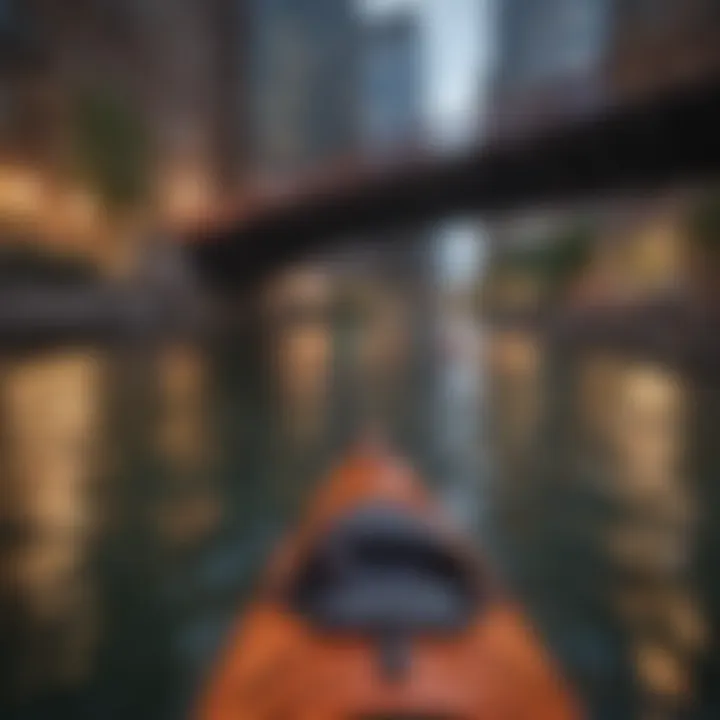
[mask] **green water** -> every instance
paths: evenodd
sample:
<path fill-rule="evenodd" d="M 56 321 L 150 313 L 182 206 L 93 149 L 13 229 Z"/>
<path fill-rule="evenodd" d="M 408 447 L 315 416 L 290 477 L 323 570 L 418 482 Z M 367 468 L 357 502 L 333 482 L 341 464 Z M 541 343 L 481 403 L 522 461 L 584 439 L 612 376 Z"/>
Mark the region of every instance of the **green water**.
<path fill-rule="evenodd" d="M 321 431 L 303 442 L 287 433 L 278 373 L 262 329 L 212 346 L 186 348 L 203 380 L 199 404 L 163 402 L 160 379 L 169 375 L 158 360 L 168 348 L 102 353 L 103 379 L 98 383 L 103 431 L 91 443 L 101 449 L 101 461 L 77 499 L 85 498 L 98 515 L 94 531 L 75 529 L 74 564 L 55 580 L 39 578 L 24 595 L 6 577 L 3 598 L 3 718 L 184 718 L 281 532 L 290 525 L 352 433 L 357 398 L 352 391 L 353 333 L 327 327 L 336 362 L 326 376 L 330 399 Z M 648 633 L 619 610 L 616 595 L 653 580 L 623 569 L 607 546 L 613 529 L 645 523 L 612 488 L 623 488 L 608 462 L 609 450 L 591 442 L 577 413 L 573 369 L 565 364 L 558 373 L 485 375 L 494 392 L 486 393 L 476 440 L 494 460 L 481 466 L 488 476 L 461 497 L 461 505 L 477 504 L 484 520 L 477 529 L 477 543 L 486 549 L 597 718 L 633 718 L 654 701 L 640 680 L 633 648 L 652 645 L 658 632 L 675 653 L 673 662 L 689 672 L 695 685 L 689 705 L 699 712 L 711 706 L 713 645 L 701 652 L 674 640 L 675 621 L 660 619 L 659 629 Z M 704 460 L 687 470 L 688 480 L 668 485 L 712 510 L 713 432 L 718 392 L 707 386 L 687 390 L 696 420 L 674 420 L 696 444 L 693 457 Z M 714 531 L 711 523 L 697 562 L 684 550 L 685 566 L 661 577 L 683 591 L 690 587 L 711 602 L 717 590 L 712 581 Z M 422 424 L 407 423 L 396 434 L 412 461 L 423 468 L 441 467 Z M 552 400 L 521 433 L 505 416 L 523 419 L 538 388 Z M 6 559 L 36 537 L 55 529 L 36 525 L 30 532 L 5 536 Z M 67 602 L 42 613 L 40 599 L 51 592 L 69 591 Z M 3 425 L 4 460 L 15 456 L 9 450 L 19 441 L 7 416 Z M 181 436 L 170 453 L 157 440 L 164 422 Z M 10 461 L 4 463 L 4 489 L 12 488 L 25 476 Z M 4 363 L 3 383 L 15 382 L 9 369 L 35 360 L 15 358 Z M 443 475 L 432 480 L 441 497 L 453 480 Z M 68 676 L 61 669 L 81 653 L 78 673 Z M 72 643 L 91 625 L 90 639 L 77 651 Z M 658 717 L 669 717 L 675 700 L 665 697 Z M 407 371 L 404 379 L 421 394 L 416 376 Z M 71 591 L 82 589 L 88 595 L 82 603 Z M 200 451 L 192 450 L 192 439 L 202 436 Z M 661 513 L 648 527 L 664 526 Z M 712 624 L 712 611 L 702 616 Z"/>

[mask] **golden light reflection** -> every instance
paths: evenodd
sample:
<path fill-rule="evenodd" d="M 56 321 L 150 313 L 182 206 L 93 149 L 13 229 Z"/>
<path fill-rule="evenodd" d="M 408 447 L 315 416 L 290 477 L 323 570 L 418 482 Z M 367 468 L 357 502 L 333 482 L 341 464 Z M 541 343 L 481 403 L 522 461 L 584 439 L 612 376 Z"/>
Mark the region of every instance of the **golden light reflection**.
<path fill-rule="evenodd" d="M 685 263 L 684 239 L 679 229 L 676 215 L 665 214 L 658 217 L 654 217 L 635 238 L 633 250 L 633 262 L 638 283 L 646 290 L 660 289 L 677 284 L 681 278 Z"/>
<path fill-rule="evenodd" d="M 635 649 L 635 664 L 638 669 L 640 678 L 644 686 L 654 695 L 675 702 L 679 699 L 688 698 L 690 691 L 690 683 L 684 657 L 678 657 L 671 649 L 654 643 L 649 642 L 638 645 Z"/>
<path fill-rule="evenodd" d="M 490 345 L 488 354 L 491 382 L 493 422 L 498 439 L 508 456 L 512 456 L 530 443 L 535 435 L 542 410 L 543 387 L 542 378 L 543 355 L 541 342 L 533 334 L 520 331 L 493 331 L 487 338 Z"/>
<path fill-rule="evenodd" d="M 169 483 L 159 504 L 155 518 L 159 535 L 170 546 L 175 548 L 196 543 L 214 530 L 222 520 L 222 505 L 210 478 L 211 448 L 207 400 L 208 386 L 206 361 L 199 348 L 187 344 L 165 348 L 158 358 L 156 376 L 158 383 L 159 407 L 156 429 L 157 448 L 167 470 Z"/>
<path fill-rule="evenodd" d="M 67 682 L 79 680 L 90 665 L 99 621 L 91 578 L 88 573 L 88 559 L 99 509 L 94 500 L 94 480 L 98 476 L 102 427 L 103 367 L 100 359 L 85 351 L 57 353 L 6 363 L 0 381 L 2 423 L 6 441 L 4 447 L 8 506 L 4 518 L 28 530 L 22 540 L 10 548 L 11 577 L 4 577 L 5 582 L 10 582 L 22 606 L 23 628 L 26 655 L 15 670 L 27 682 Z M 55 640 L 52 646 L 43 646 L 40 640 L 51 632 Z"/>
<path fill-rule="evenodd" d="M 628 367 L 623 374 L 616 413 L 615 436 L 620 474 L 630 485 L 627 490 L 651 496 L 659 492 L 673 492 L 676 484 L 680 482 L 679 473 L 684 450 L 685 402 L 686 393 L 678 375 L 658 367 L 637 365 Z"/>
<path fill-rule="evenodd" d="M 657 631 L 664 632 L 666 636 L 672 636 L 672 645 L 687 656 L 700 652 L 708 646 L 710 629 L 704 617 L 702 605 L 695 592 L 688 588 L 672 584 L 661 592 L 654 586 L 638 586 L 621 588 L 615 595 L 616 604 L 625 619 L 630 620 L 638 626 Z"/>
<path fill-rule="evenodd" d="M 328 328 L 318 324 L 310 326 L 286 330 L 278 343 L 277 358 L 280 375 L 279 379 L 282 410 L 291 435 L 308 439 L 318 437 L 322 431 L 327 409 L 328 391 L 332 353 L 332 339 Z"/>
<path fill-rule="evenodd" d="M 388 294 L 375 298 L 376 309 L 372 311 L 361 335 L 358 351 L 359 357 L 360 378 L 364 388 L 363 394 L 370 422 L 386 423 L 392 410 L 391 406 L 401 398 L 396 397 L 402 385 L 401 379 L 403 371 L 408 367 L 408 353 L 410 349 L 409 308 L 399 300 Z"/>
<path fill-rule="evenodd" d="M 530 334 L 519 331 L 497 331 L 493 337 L 493 349 L 491 361 L 493 368 L 497 371 L 509 375 L 528 376 L 536 373 L 539 368 L 541 350 L 537 339 Z"/>
<path fill-rule="evenodd" d="M 331 275 L 324 267 L 305 266 L 281 275 L 267 289 L 264 300 L 266 317 L 269 323 L 270 351 L 276 379 L 283 434 L 299 446 L 306 446 L 320 440 L 326 427 L 333 343 L 330 315 L 335 287 Z"/>
<path fill-rule="evenodd" d="M 695 536 L 695 499 L 685 471 L 688 400 L 690 390 L 676 372 L 656 364 L 606 359 L 588 366 L 585 409 L 592 425 L 608 441 L 604 446 L 609 471 L 608 489 L 617 511 L 614 519 L 605 529 L 605 546 L 616 567 L 623 569 L 622 578 L 611 592 L 619 616 L 624 624 L 643 703 L 650 708 L 657 703 L 675 709 L 690 699 L 697 661 L 705 646 L 707 629 L 702 608 L 688 579 L 688 572 L 692 565 Z"/>

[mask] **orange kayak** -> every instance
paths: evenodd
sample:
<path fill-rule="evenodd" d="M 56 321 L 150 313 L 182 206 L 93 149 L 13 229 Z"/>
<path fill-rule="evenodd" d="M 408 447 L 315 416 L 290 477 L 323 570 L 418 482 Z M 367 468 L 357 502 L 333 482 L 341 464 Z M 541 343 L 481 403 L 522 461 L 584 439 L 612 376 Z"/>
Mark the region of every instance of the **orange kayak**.
<path fill-rule="evenodd" d="M 583 716 L 570 693 L 517 606 L 502 594 L 468 546 L 450 529 L 410 470 L 376 449 L 368 448 L 358 451 L 334 473 L 315 501 L 298 530 L 281 546 L 255 598 L 212 675 L 197 716 L 199 720 L 369 720 L 385 718 L 452 720 L 574 720 Z"/>

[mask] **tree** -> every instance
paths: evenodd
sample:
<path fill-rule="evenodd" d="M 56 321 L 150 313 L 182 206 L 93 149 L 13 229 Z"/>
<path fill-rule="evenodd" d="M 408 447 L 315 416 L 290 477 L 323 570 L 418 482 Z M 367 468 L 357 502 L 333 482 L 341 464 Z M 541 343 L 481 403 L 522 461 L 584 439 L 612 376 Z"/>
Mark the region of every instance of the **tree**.
<path fill-rule="evenodd" d="M 124 95 L 108 87 L 93 87 L 82 90 L 76 97 L 73 110 L 72 156 L 75 173 L 94 194 L 103 210 L 114 251 L 127 249 L 129 238 L 126 223 L 134 217 L 150 199 L 153 164 L 153 156 L 150 135 L 141 115 Z"/>
<path fill-rule="evenodd" d="M 720 194 L 716 192 L 705 196 L 692 210 L 689 220 L 689 229 L 691 238 L 699 247 L 716 256 L 720 250 Z"/>
<path fill-rule="evenodd" d="M 553 305 L 559 302 L 570 284 L 587 265 L 590 261 L 593 236 L 592 228 L 584 224 L 577 223 L 565 227 L 529 247 L 502 252 L 495 258 L 482 286 L 479 290 L 479 302 L 492 313 L 498 301 L 502 304 L 503 288 L 511 284 L 531 285 L 539 289 L 546 302 Z"/>

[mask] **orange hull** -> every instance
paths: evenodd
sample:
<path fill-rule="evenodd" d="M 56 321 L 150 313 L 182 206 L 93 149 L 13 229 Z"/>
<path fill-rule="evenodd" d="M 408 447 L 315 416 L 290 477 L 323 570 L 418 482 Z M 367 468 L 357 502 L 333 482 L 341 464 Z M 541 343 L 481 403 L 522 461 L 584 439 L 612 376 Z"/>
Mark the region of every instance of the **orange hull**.
<path fill-rule="evenodd" d="M 574 720 L 582 716 L 566 687 L 519 610 L 489 583 L 484 570 L 442 522 L 425 493 L 407 469 L 372 450 L 365 450 L 343 465 L 324 488 L 298 532 L 281 548 L 254 604 L 250 607 L 211 681 L 197 717 L 201 720 L 357 720 L 388 717 L 483 720 Z M 332 564 L 338 548 L 374 547 L 381 552 L 355 552 L 377 564 L 397 563 L 393 575 L 372 570 L 356 582 L 353 562 Z M 401 533 L 379 519 L 389 510 L 409 528 Z M 382 509 L 346 523 L 348 530 L 336 530 L 360 508 L 370 507 Z M 352 591 L 337 590 L 344 582 Z"/>

